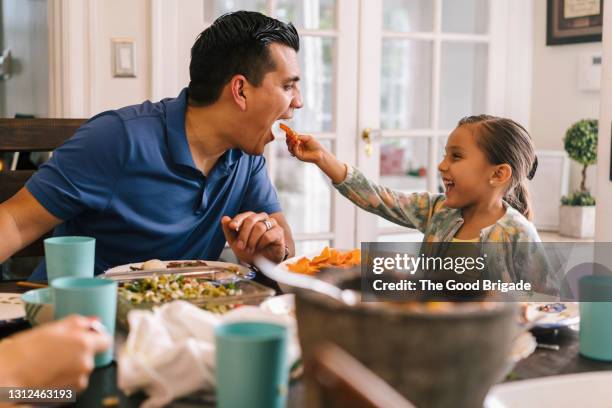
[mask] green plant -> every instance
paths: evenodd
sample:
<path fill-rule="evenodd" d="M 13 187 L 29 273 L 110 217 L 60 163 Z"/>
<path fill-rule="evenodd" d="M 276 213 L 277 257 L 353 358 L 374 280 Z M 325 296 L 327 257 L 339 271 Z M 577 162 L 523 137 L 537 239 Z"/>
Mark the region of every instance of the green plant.
<path fill-rule="evenodd" d="M 582 192 L 578 191 L 573 193 L 572 193 L 567 196 L 563 196 L 561 200 L 562 205 L 573 206 L 590 206 L 595 205 L 595 198 L 591 195 L 589 191 Z"/>
<path fill-rule="evenodd" d="M 595 204 L 595 200 L 586 187 L 586 172 L 589 165 L 596 163 L 597 155 L 598 123 L 596 119 L 584 119 L 575 123 L 568 129 L 564 138 L 564 147 L 570 158 L 583 166 L 580 187 L 579 191 L 563 197 L 561 201 L 563 205 L 580 206 L 589 206 Z"/>

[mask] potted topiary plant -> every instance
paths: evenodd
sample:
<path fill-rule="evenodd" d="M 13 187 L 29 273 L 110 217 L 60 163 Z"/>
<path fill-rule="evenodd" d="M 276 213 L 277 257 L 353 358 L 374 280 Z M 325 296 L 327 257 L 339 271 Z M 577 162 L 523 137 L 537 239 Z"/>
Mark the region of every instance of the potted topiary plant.
<path fill-rule="evenodd" d="M 581 189 L 561 198 L 560 221 L 560 234 L 577 238 L 589 238 L 594 236 L 595 216 L 595 199 L 586 187 L 586 172 L 589 165 L 596 163 L 597 153 L 598 121 L 594 119 L 583 119 L 573 124 L 567 131 L 564 140 L 564 147 L 570 158 L 583 166 L 580 187 Z"/>

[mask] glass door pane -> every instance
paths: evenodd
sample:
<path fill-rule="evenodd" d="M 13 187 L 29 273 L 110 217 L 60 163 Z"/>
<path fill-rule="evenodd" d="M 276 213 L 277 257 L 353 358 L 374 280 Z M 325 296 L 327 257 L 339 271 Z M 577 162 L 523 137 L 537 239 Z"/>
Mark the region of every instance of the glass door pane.
<path fill-rule="evenodd" d="M 204 0 L 204 20 L 210 22 L 214 21 L 218 17 L 226 13 L 234 11 L 242 10 L 255 11 L 266 14 L 267 10 L 267 0 Z"/>
<path fill-rule="evenodd" d="M 334 38 L 301 36 L 300 41 L 300 51 L 298 55 L 301 71 L 300 85 L 303 101 L 303 107 L 296 112 L 292 125 L 301 132 L 329 132 L 334 130 L 333 106 L 334 102 L 335 42 Z"/>
<path fill-rule="evenodd" d="M 277 190 L 284 214 L 294 234 L 311 233 L 318 233 L 331 231 L 331 219 L 332 195 L 328 180 L 322 172 L 314 165 L 301 162 L 288 154 L 283 135 L 278 138 L 271 147 L 274 152 L 273 175 L 273 183 Z M 323 141 L 324 146 L 333 152 L 333 144 L 329 141 Z"/>
<path fill-rule="evenodd" d="M 431 82 L 432 78 L 432 53 L 433 43 L 429 41 L 394 39 L 384 39 L 382 50 L 380 106 L 381 114 L 381 128 L 386 129 L 406 129 L 415 128 L 420 129 L 430 127 Z"/>
<path fill-rule="evenodd" d="M 306 0 L 302 1 L 288 0 L 276 0 L 276 18 L 285 21 L 291 21 L 298 29 L 321 30 L 332 29 L 336 27 L 336 0 Z"/>
<path fill-rule="evenodd" d="M 425 137 L 386 138 L 381 142 L 380 165 L 380 184 L 381 184 L 395 191 L 405 193 L 422 192 L 427 191 L 427 183 L 428 161 L 429 151 L 430 147 L 429 138 Z M 397 227 L 397 225 L 380 217 L 378 219 L 378 226 L 384 228 Z"/>
<path fill-rule="evenodd" d="M 428 0 L 384 0 L 383 11 L 383 30 L 403 32 L 428 32 L 433 31 L 434 17 L 434 1 Z"/>
<path fill-rule="evenodd" d="M 442 7 L 442 32 L 474 34 L 485 34 L 488 32 L 489 14 L 489 0 L 443 0 Z"/>
<path fill-rule="evenodd" d="M 488 44 L 484 43 L 456 42 L 443 42 L 441 51 L 440 108 L 440 128 L 445 129 L 453 129 L 461 117 L 468 115 L 484 113 L 486 109 L 488 53 Z"/>

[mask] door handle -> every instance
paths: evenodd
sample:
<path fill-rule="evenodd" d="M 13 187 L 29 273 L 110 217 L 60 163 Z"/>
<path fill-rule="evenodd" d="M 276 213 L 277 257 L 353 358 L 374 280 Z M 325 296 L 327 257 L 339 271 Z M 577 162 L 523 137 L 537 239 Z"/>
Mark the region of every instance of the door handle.
<path fill-rule="evenodd" d="M 374 140 L 379 138 L 381 134 L 381 129 L 374 129 L 367 127 L 362 131 L 361 137 L 365 144 L 365 152 L 368 157 L 372 155 L 373 148 L 372 144 Z"/>
<path fill-rule="evenodd" d="M 11 59 L 12 61 L 11 53 L 10 49 L 5 49 L 0 57 L 0 79 L 2 79 L 6 80 L 10 78 L 11 72 Z"/>

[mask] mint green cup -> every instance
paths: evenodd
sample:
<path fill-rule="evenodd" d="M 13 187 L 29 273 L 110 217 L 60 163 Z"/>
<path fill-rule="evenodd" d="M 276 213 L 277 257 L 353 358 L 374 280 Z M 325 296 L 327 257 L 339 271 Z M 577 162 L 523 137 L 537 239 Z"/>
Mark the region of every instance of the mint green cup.
<path fill-rule="evenodd" d="M 285 406 L 288 390 L 288 381 L 289 369 L 286 355 L 287 351 L 288 333 L 287 328 L 276 324 L 253 322 L 228 323 L 215 328 L 216 353 L 217 407 L 222 408 L 246 407 L 255 408 L 279 408 Z"/>
<path fill-rule="evenodd" d="M 114 336 L 116 315 L 117 285 L 116 281 L 94 278 L 65 277 L 55 279 L 51 284 L 53 291 L 55 311 L 53 316 L 57 320 L 75 313 L 88 317 L 93 316 L 98 317 L 110 336 Z M 101 367 L 107 365 L 112 361 L 113 352 L 112 347 L 106 351 L 95 356 L 95 367 Z"/>
<path fill-rule="evenodd" d="M 580 325 L 579 346 L 580 354 L 588 358 L 605 361 L 612 361 L 612 275 L 591 275 L 582 277 L 579 281 L 580 319 Z"/>
<path fill-rule="evenodd" d="M 47 277 L 48 282 L 51 283 L 54 279 L 62 277 L 94 277 L 95 245 L 95 238 L 80 236 L 65 236 L 48 238 L 44 240 L 45 258 Z"/>

